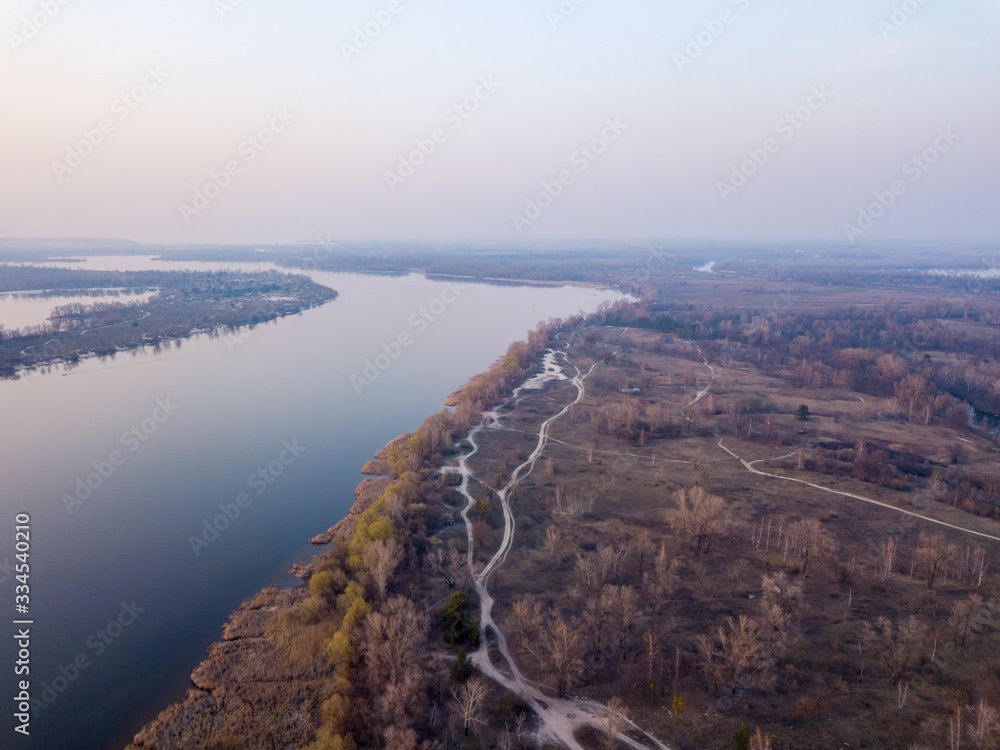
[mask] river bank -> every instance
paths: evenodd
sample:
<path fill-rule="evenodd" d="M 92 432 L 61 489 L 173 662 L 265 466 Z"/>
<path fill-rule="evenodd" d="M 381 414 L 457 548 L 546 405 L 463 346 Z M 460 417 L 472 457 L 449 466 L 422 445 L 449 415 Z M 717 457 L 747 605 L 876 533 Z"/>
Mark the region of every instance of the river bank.
<path fill-rule="evenodd" d="M 209 647 L 206 657 L 190 674 L 191 686 L 183 700 L 168 707 L 137 733 L 127 749 L 183 750 L 193 747 L 301 747 L 312 740 L 321 722 L 322 687 L 328 677 L 326 665 L 289 660 L 269 635 L 278 627 L 280 614 L 294 610 L 310 596 L 305 583 L 293 588 L 266 587 L 242 603 L 227 619 L 220 639 Z M 325 532 L 310 540 L 312 544 L 324 546 L 344 531 L 379 498 L 392 480 L 389 476 L 375 475 L 364 478 L 354 489 L 355 500 L 345 516 Z M 389 442 L 363 469 L 382 462 L 390 448 L 411 437 L 408 433 Z M 307 582 L 314 570 L 314 563 L 295 565 L 289 573 Z"/>

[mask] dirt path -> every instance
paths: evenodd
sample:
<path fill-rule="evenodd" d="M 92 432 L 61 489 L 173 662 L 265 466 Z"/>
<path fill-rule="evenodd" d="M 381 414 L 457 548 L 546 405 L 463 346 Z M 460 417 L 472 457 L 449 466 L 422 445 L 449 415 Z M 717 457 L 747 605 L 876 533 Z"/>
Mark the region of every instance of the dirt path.
<path fill-rule="evenodd" d="M 539 742 L 554 740 L 573 750 L 585 750 L 574 737 L 577 731 L 587 726 L 602 730 L 608 708 L 594 702 L 571 698 L 554 698 L 543 692 L 541 688 L 524 677 L 509 650 L 505 636 L 492 617 L 494 601 L 487 588 L 489 576 L 505 562 L 512 545 L 516 523 L 508 501 L 509 492 L 531 472 L 550 439 L 548 433 L 551 425 L 566 414 L 573 405 L 580 402 L 585 394 L 584 380 L 598 367 L 596 361 L 585 374 L 569 362 L 563 350 L 549 349 L 543 360 L 543 371 L 514 391 L 515 406 L 524 390 L 538 390 L 547 383 L 567 378 L 556 359 L 561 358 L 576 371 L 571 383 L 577 390 L 576 398 L 541 424 L 535 448 L 526 460 L 514 470 L 506 486 L 495 491 L 500 501 L 504 519 L 504 533 L 500 546 L 485 566 L 477 571 L 474 563 L 472 527 L 468 514 L 475 501 L 468 488 L 472 473 L 467 462 L 480 450 L 475 438 L 483 429 L 482 425 L 472 428 L 466 439 L 470 447 L 459 459 L 457 472 L 463 477 L 458 490 L 467 501 L 461 515 L 466 526 L 469 549 L 468 564 L 473 575 L 472 582 L 480 601 L 480 624 L 483 636 L 480 647 L 470 658 L 482 673 L 525 700 L 538 716 L 541 723 Z M 667 746 L 629 722 L 633 730 L 645 737 L 645 744 L 623 735 L 618 739 L 636 750 L 671 750 Z M 507 665 L 503 673 L 490 660 L 488 631 L 492 631 L 496 646 Z M 490 428 L 501 428 L 498 412 L 487 412 Z"/>
<path fill-rule="evenodd" d="M 1000 542 L 1000 537 L 953 524 L 908 510 L 871 498 L 847 492 L 832 489 L 809 481 L 767 472 L 757 469 L 754 465 L 762 461 L 775 459 L 761 459 L 749 462 L 724 445 L 723 438 L 715 432 L 718 447 L 740 462 L 746 470 L 756 475 L 800 484 L 832 494 L 858 500 L 960 532 L 995 541 Z M 710 383 L 698 393 L 688 406 L 694 405 L 708 393 L 714 382 L 715 372 L 700 348 L 692 342 L 688 342 L 698 351 L 710 373 Z M 780 458 L 786 458 L 795 454 L 793 453 Z M 857 397 L 864 402 L 863 398 Z"/>

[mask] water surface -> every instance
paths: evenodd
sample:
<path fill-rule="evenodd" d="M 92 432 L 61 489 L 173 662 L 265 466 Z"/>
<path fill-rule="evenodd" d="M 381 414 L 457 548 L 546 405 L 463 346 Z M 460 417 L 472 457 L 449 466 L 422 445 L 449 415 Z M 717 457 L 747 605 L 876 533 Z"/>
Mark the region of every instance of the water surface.
<path fill-rule="evenodd" d="M 540 320 L 592 309 L 615 294 L 574 287 L 550 288 L 468 284 L 461 287 L 416 276 L 396 277 L 318 273 L 312 277 L 340 292 L 336 302 L 233 335 L 199 336 L 154 351 L 139 350 L 0 382 L 0 515 L 0 564 L 14 561 L 11 527 L 16 512 L 32 516 L 32 691 L 37 698 L 82 654 L 88 664 L 33 722 L 31 740 L 12 747 L 121 748 L 144 723 L 187 690 L 189 673 L 219 634 L 226 615 L 265 584 L 294 585 L 286 570 L 318 551 L 305 541 L 343 517 L 352 502 L 359 467 L 388 440 L 415 427 L 441 405 L 449 392 L 486 367 Z M 197 263 L 164 264 L 140 257 L 89 258 L 80 268 L 205 268 Z M 228 507 L 231 515 L 242 493 L 249 502 L 216 538 L 204 528 Z M 0 581 L 0 602 L 13 602 L 14 578 Z M 14 663 L 12 637 L 0 650 L 4 666 Z M 10 711 L 4 711 L 4 748 L 13 736 Z M 391 346 L 403 333 L 410 337 L 407 347 Z M 269 268 L 217 263 L 210 268 Z"/>

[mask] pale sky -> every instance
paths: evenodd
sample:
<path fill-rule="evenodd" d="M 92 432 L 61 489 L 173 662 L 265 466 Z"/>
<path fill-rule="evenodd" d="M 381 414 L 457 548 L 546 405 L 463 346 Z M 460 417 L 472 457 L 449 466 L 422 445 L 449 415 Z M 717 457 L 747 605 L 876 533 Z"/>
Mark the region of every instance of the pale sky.
<path fill-rule="evenodd" d="M 994 0 L 711 0 L 537 0 L 339 0 L 6 0 L 0 10 L 0 91 L 0 233 L 12 237 L 115 237 L 155 243 L 276 243 L 331 238 L 350 240 L 493 240 L 697 238 L 844 240 L 852 223 L 861 244 L 904 239 L 996 240 L 1000 235 L 1000 4 Z M 223 186 L 202 203 L 193 200 L 214 174 Z M 890 206 L 861 224 L 858 213 L 877 199 Z M 379 34 L 352 50 L 347 47 L 366 23 Z M 452 108 L 465 100 L 476 108 L 463 117 Z M 538 211 L 525 206 L 547 188 Z"/>

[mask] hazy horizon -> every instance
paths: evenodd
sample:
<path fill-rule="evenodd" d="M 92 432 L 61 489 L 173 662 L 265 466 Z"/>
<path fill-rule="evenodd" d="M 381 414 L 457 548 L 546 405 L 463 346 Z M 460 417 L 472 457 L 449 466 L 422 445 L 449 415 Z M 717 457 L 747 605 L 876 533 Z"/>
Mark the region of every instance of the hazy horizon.
<path fill-rule="evenodd" d="M 383 0 L 332 7 L 313 1 L 289 7 L 267 0 L 183 0 L 166 7 L 100 0 L 88 4 L 14 0 L 0 17 L 6 35 L 0 77 L 12 106 L 0 125 L 3 140 L 0 236 L 31 238 L 108 237 L 155 244 L 294 244 L 332 237 L 339 241 L 500 242 L 583 241 L 814 241 L 868 246 L 910 240 L 992 243 L 1000 236 L 996 204 L 1000 167 L 998 91 L 1000 6 L 981 0 L 957 6 L 920 1 L 807 5 L 739 0 L 659 6 L 648 1 L 613 5 L 588 1 L 515 2 L 493 7 Z"/>

